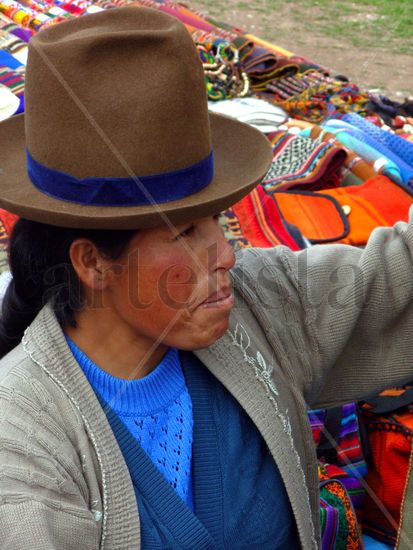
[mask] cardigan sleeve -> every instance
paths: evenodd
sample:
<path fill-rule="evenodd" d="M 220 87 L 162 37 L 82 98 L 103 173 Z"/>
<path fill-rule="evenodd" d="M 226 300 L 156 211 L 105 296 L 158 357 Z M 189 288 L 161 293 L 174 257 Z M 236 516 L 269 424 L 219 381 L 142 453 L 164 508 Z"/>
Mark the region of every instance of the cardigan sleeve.
<path fill-rule="evenodd" d="M 73 444 L 69 429 L 65 432 L 57 404 L 39 380 L 28 374 L 20 364 L 15 364 L 5 376 L 0 377 L 0 548 L 19 550 L 41 550 L 52 549 L 95 550 L 99 549 L 101 514 L 93 512 L 88 489 L 82 468 L 82 458 Z M 7 371 L 7 364 L 1 367 Z"/>
<path fill-rule="evenodd" d="M 317 246 L 295 253 L 284 247 L 269 249 L 251 249 L 246 252 L 237 273 L 244 295 L 249 296 L 250 306 L 263 327 L 275 355 L 279 354 L 288 355 L 287 365 L 310 407 L 327 407 L 364 398 L 383 389 L 413 380 L 413 206 L 409 223 L 399 222 L 392 228 L 379 228 L 374 231 L 364 249 L 343 245 L 331 245 Z"/>
<path fill-rule="evenodd" d="M 95 521 L 91 518 L 82 518 L 67 512 L 63 509 L 59 509 L 56 505 L 50 506 L 38 501 L 25 498 L 18 502 L 0 505 L 0 535 L 2 548 L 17 550 L 57 550 L 61 549 L 70 550 L 97 550 L 99 546 L 98 532 Z"/>

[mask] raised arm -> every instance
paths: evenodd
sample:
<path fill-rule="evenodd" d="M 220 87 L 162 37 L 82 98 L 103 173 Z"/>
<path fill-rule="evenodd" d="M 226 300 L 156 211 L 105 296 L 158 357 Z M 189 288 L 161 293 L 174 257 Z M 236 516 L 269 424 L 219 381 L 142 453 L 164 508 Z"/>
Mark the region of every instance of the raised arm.
<path fill-rule="evenodd" d="M 255 294 L 256 303 L 251 305 L 261 319 L 261 324 L 268 324 L 267 336 L 276 356 L 280 349 L 286 350 L 309 405 L 314 407 L 329 406 L 360 399 L 381 389 L 413 379 L 413 208 L 409 223 L 399 222 L 392 228 L 380 228 L 374 231 L 364 250 L 344 245 L 319 245 L 295 254 L 285 247 L 246 250 L 235 272 L 239 284 Z"/>

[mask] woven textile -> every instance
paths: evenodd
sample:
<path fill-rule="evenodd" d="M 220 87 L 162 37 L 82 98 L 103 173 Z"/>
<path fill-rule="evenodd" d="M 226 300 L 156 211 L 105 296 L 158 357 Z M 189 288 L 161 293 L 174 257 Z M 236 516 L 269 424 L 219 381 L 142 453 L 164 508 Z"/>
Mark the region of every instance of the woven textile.
<path fill-rule="evenodd" d="M 346 153 L 344 149 L 324 142 L 320 139 L 313 140 L 309 138 L 280 131 L 272 134 L 273 152 L 273 162 L 263 181 L 263 185 L 266 191 L 293 189 L 321 189 L 338 186 L 340 182 L 339 170 L 346 158 Z"/>
<path fill-rule="evenodd" d="M 286 245 L 293 250 L 299 250 L 300 248 L 287 229 L 276 202 L 259 186 L 248 195 L 236 204 L 232 208 L 238 219 L 244 236 L 252 246 L 263 247 L 270 247 L 282 244 Z"/>
<path fill-rule="evenodd" d="M 335 465 L 356 478 L 364 477 L 367 473 L 367 469 L 361 444 L 357 412 L 357 408 L 354 402 L 341 406 L 341 424 L 337 438 L 336 455 Z M 308 414 L 315 444 L 317 446 L 319 445 L 322 432 L 325 425 L 327 409 L 311 410 Z M 358 511 L 363 503 L 364 492 L 359 485 L 354 482 L 350 482 L 348 489 L 354 506 Z"/>
<path fill-rule="evenodd" d="M 248 248 L 252 246 L 248 240 L 243 234 L 241 226 L 238 218 L 232 208 L 229 208 L 221 214 L 219 220 L 224 233 L 227 240 L 234 250 L 239 250 L 244 248 Z"/>
<path fill-rule="evenodd" d="M 346 237 L 350 229 L 348 221 L 346 216 L 337 200 L 324 193 L 305 191 L 276 191 L 271 193 L 276 201 L 281 211 L 284 218 L 293 225 L 297 226 L 304 236 L 313 244 L 322 244 L 331 242 L 335 242 Z"/>
<path fill-rule="evenodd" d="M 372 137 L 375 141 L 384 145 L 388 148 L 408 165 L 413 167 L 413 144 L 397 135 L 378 127 L 370 122 L 355 114 L 344 115 L 343 120 L 361 130 L 366 134 Z"/>
<path fill-rule="evenodd" d="M 382 226 L 393 226 L 396 222 L 408 219 L 409 209 L 413 202 L 413 195 L 384 176 L 377 176 L 358 186 L 324 190 L 323 194 L 332 196 L 343 206 L 349 208 L 348 220 L 350 225 L 350 233 L 339 242 L 359 246 L 365 246 L 373 230 Z"/>
<path fill-rule="evenodd" d="M 317 139 L 319 136 L 322 141 L 330 143 L 344 149 L 347 153 L 347 157 L 344 162 L 341 173 L 344 176 L 349 173 L 354 174 L 359 180 L 364 181 L 380 173 L 382 169 L 382 165 L 377 165 L 375 166 L 370 162 L 358 155 L 353 151 L 341 143 L 334 134 L 326 131 L 320 126 L 315 125 L 309 130 L 303 130 L 300 134 L 313 139 Z"/>
<path fill-rule="evenodd" d="M 345 487 L 343 483 L 333 477 L 333 473 L 320 468 L 319 476 L 321 481 L 320 486 L 320 514 L 322 535 L 321 550 L 357 550 L 362 548 L 361 540 L 356 515 Z"/>
<path fill-rule="evenodd" d="M 292 116 L 314 122 L 319 122 L 329 116 L 351 112 L 372 115 L 373 111 L 367 94 L 361 92 L 355 84 L 332 78 L 327 70 L 312 61 L 294 54 L 277 45 L 268 43 L 235 27 L 213 19 L 207 15 L 171 0 L 78 0 L 54 3 L 42 0 L 5 0 L 0 6 L 0 29 L 3 34 L 5 48 L 11 51 L 24 47 L 31 35 L 51 25 L 57 24 L 66 20 L 104 9 L 130 5 L 152 7 L 176 17 L 182 21 L 192 35 L 195 42 L 200 42 L 204 45 L 207 38 L 212 43 L 218 39 L 226 41 L 240 53 L 235 65 L 239 64 L 240 70 L 227 71 L 226 79 L 228 87 L 233 76 L 239 82 L 233 85 L 230 93 L 222 95 L 222 91 L 210 90 L 211 98 L 229 97 L 254 93 L 264 95 L 266 99 L 279 104 Z M 215 76 L 215 88 L 220 84 L 218 75 Z M 211 88 L 210 81 L 206 83 Z"/>
<path fill-rule="evenodd" d="M 413 408 L 411 402 L 411 387 L 387 390 L 363 404 L 361 417 L 364 425 L 369 449 L 368 463 L 369 469 L 366 481 L 374 494 L 367 494 L 363 512 L 363 527 L 368 534 L 385 543 L 397 546 L 397 541 L 400 535 L 399 530 L 400 521 L 406 513 L 403 509 L 409 480 L 411 475 L 413 432 Z"/>
<path fill-rule="evenodd" d="M 9 67 L 5 66 L 0 66 L 0 83 L 8 87 L 12 92 L 18 96 L 23 95 L 24 85 L 24 68 L 14 70 Z"/>
<path fill-rule="evenodd" d="M 299 65 L 299 71 L 294 75 L 283 75 L 267 84 L 265 90 L 261 90 L 268 98 L 282 106 L 292 117 L 316 123 L 320 122 L 324 119 L 342 113 L 356 113 L 364 115 L 372 115 L 373 111 L 369 108 L 369 97 L 367 93 L 361 92 L 357 86 L 353 83 L 335 79 L 320 71 L 309 69 L 308 66 Z"/>
<path fill-rule="evenodd" d="M 25 29 L 16 24 L 11 22 L 7 20 L 0 20 L 0 28 L 4 31 L 9 33 L 15 36 L 27 44 L 30 38 L 33 34 L 33 31 L 30 29 Z"/>
<path fill-rule="evenodd" d="M 373 230 L 381 226 L 391 226 L 401 220 L 407 220 L 409 209 L 413 202 L 413 195 L 384 176 L 377 175 L 360 185 L 343 187 L 314 192 L 304 191 L 275 192 L 274 196 L 285 219 L 290 223 L 297 226 L 304 236 L 314 243 L 337 242 L 359 246 L 364 246 Z"/>
<path fill-rule="evenodd" d="M 341 120 L 334 119 L 330 119 L 322 124 L 322 128 L 328 132 L 334 134 L 339 142 L 373 166 L 376 172 L 380 173 L 385 175 L 397 183 L 402 183 L 403 179 L 402 172 L 398 163 L 398 159 L 388 150 L 383 146 L 380 151 L 376 146 L 376 143 L 370 138 L 365 139 L 361 131 L 353 127 L 349 124 Z"/>
<path fill-rule="evenodd" d="M 3 29 L 0 29 L 0 49 L 7 51 L 12 54 L 18 51 L 23 47 L 25 47 L 28 45 L 26 43 L 14 35 L 8 32 Z"/>
<path fill-rule="evenodd" d="M 400 151 L 407 156 L 410 151 L 411 144 L 402 138 L 392 136 L 397 139 L 397 144 L 392 143 L 394 150 L 386 143 L 382 142 L 381 134 L 379 134 L 379 140 L 375 134 L 375 130 L 371 133 L 355 126 L 344 120 L 332 120 L 327 122 L 326 126 L 328 129 L 336 127 L 338 132 L 339 140 L 341 135 L 348 136 L 356 140 L 360 143 L 369 147 L 377 153 L 377 158 L 384 157 L 384 160 L 392 162 L 395 166 L 400 175 L 399 177 L 404 184 L 413 186 L 413 162 L 411 165 L 404 161 L 395 150 L 401 142 Z M 369 124 L 374 128 L 376 127 L 367 121 L 364 123 Z M 383 132 L 384 131 L 377 128 L 378 131 Z"/>

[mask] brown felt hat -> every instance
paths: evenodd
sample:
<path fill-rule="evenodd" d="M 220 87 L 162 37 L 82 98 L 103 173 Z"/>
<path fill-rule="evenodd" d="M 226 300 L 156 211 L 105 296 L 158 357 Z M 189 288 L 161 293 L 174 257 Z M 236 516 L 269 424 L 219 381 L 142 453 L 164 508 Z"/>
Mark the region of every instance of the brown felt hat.
<path fill-rule="evenodd" d="M 0 206 L 25 218 L 63 227 L 127 229 L 156 226 L 166 221 L 178 223 L 218 213 L 247 194 L 265 174 L 271 161 L 271 148 L 266 138 L 255 129 L 223 116 L 208 113 L 203 69 L 194 44 L 184 25 L 178 19 L 153 9 L 138 7 L 126 7 L 88 15 L 45 29 L 30 40 L 26 76 L 25 97 L 26 113 L 0 123 Z"/>

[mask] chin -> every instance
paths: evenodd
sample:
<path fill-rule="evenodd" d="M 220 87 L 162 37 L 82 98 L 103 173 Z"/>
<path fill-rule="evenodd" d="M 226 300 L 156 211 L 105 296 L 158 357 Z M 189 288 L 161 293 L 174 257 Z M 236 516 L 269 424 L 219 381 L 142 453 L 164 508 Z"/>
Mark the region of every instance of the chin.
<path fill-rule="evenodd" d="M 198 342 L 195 343 L 196 347 L 191 348 L 194 350 L 198 349 L 202 349 L 210 346 L 216 342 L 220 338 L 225 334 L 228 329 L 229 321 L 229 317 L 225 318 L 227 319 L 221 320 L 214 328 L 212 332 L 210 327 L 208 332 L 198 339 L 197 338 Z"/>

